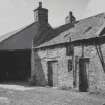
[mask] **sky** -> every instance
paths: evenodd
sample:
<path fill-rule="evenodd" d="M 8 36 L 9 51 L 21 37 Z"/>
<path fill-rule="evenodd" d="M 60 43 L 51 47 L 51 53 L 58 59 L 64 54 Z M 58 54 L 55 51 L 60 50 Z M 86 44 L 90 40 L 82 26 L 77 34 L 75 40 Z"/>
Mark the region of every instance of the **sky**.
<path fill-rule="evenodd" d="M 65 23 L 65 17 L 68 15 L 69 11 L 73 11 L 74 16 L 78 19 L 76 20 L 88 17 L 102 12 L 105 12 L 105 0 L 0 0 L 0 35 L 2 35 L 4 34 L 20 28 L 33 22 L 34 22 L 34 17 L 33 10 L 38 7 L 38 2 L 41 1 L 43 2 L 43 7 L 48 9 L 49 11 L 49 23 L 52 25 L 50 26 L 56 27 Z"/>

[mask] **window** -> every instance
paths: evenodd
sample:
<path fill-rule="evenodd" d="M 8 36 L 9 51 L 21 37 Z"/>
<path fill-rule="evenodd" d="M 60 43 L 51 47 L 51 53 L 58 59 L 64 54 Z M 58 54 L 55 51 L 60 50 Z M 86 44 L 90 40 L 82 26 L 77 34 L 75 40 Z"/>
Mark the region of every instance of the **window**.
<path fill-rule="evenodd" d="M 68 45 L 66 48 L 66 55 L 68 56 L 72 56 L 74 52 L 74 50 L 72 45 Z"/>
<path fill-rule="evenodd" d="M 68 72 L 71 72 L 72 70 L 72 60 L 68 60 Z"/>

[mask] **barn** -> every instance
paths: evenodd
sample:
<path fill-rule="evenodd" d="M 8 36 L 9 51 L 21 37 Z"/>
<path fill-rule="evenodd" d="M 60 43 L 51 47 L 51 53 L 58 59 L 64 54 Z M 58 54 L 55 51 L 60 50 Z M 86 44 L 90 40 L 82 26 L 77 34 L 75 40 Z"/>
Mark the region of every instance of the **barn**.
<path fill-rule="evenodd" d="M 22 28 L 9 33 L 0 37 L 0 82 L 19 81 L 28 81 L 31 77 L 31 64 L 32 48 L 33 38 L 35 41 L 33 42 L 37 44 L 44 42 L 46 40 L 50 39 L 50 37 L 44 36 L 48 34 L 42 34 L 45 33 L 49 33 L 46 31 L 50 30 L 50 33 L 53 30 L 49 24 L 48 21 L 48 10 L 44 8 L 42 8 L 42 4 L 40 1 L 39 6 L 39 7 L 34 10 L 34 19 L 35 21 L 31 24 L 27 26 L 23 27 Z M 46 38 L 43 38 L 44 37 Z"/>

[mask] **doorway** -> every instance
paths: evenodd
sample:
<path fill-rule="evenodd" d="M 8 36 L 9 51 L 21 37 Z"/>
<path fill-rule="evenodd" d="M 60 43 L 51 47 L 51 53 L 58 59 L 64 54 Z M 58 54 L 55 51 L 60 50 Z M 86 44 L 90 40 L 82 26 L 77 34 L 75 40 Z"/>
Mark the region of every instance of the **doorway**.
<path fill-rule="evenodd" d="M 89 63 L 89 58 L 80 58 L 79 61 L 79 91 L 83 92 L 87 92 L 88 90 L 88 86 L 89 88 L 88 83 L 88 78 L 87 71 L 87 67 Z"/>
<path fill-rule="evenodd" d="M 31 50 L 25 49 L 27 50 L 18 50 L 10 51 L 4 50 L 0 51 L 0 82 L 21 82 L 28 81 L 29 77 L 30 79 L 31 69 Z"/>
<path fill-rule="evenodd" d="M 53 87 L 51 86 L 56 87 L 58 86 L 58 62 L 56 61 L 48 61 L 48 86 L 49 86 Z"/>

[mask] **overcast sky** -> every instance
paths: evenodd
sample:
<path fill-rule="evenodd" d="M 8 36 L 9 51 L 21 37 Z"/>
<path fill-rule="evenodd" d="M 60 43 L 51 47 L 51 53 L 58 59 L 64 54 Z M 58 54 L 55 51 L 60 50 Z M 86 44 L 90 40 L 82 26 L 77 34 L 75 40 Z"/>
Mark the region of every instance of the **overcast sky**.
<path fill-rule="evenodd" d="M 62 24 L 64 24 L 65 18 L 70 10 L 73 11 L 74 14 L 77 19 L 79 19 L 87 17 L 101 12 L 105 12 L 105 0 L 42 0 L 43 1 L 43 7 L 48 8 L 49 10 L 49 23 L 54 27 L 58 26 Z M 34 21 L 33 9 L 37 7 L 38 6 L 38 2 L 41 1 L 41 0 L 0 0 L 0 35 L 22 27 L 31 23 Z"/>

